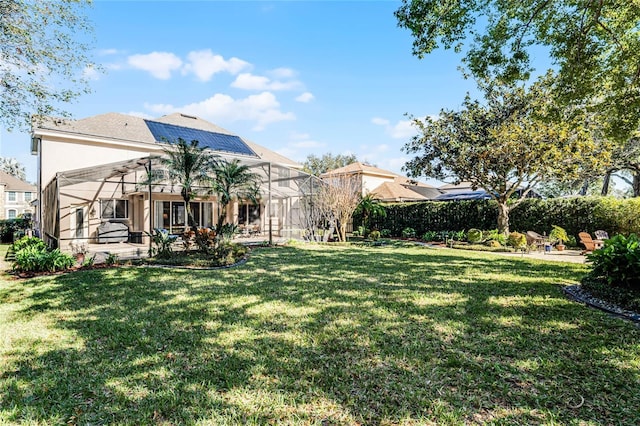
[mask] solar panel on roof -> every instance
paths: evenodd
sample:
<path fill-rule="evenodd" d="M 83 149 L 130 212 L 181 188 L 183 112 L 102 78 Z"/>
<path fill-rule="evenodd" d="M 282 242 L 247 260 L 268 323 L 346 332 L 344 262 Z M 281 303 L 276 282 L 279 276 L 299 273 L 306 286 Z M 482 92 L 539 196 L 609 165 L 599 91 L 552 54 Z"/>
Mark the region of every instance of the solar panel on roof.
<path fill-rule="evenodd" d="M 187 142 L 194 140 L 198 141 L 200 146 L 208 148 L 215 151 L 221 151 L 257 157 L 256 153 L 238 136 L 230 135 L 180 126 L 147 120 L 144 120 L 157 142 L 175 143 L 180 138 Z"/>

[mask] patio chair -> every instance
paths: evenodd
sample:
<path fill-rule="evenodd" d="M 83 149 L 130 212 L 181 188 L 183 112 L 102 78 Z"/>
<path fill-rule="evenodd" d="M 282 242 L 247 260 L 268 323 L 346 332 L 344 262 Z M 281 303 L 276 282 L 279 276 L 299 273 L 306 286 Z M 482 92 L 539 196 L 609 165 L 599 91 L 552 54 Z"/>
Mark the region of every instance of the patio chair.
<path fill-rule="evenodd" d="M 605 240 L 609 239 L 608 233 L 606 231 L 602 230 L 598 230 L 594 232 L 596 239 L 601 240 Z"/>
<path fill-rule="evenodd" d="M 580 253 L 583 255 L 589 252 L 602 248 L 604 242 L 598 239 L 594 240 L 589 233 L 585 232 L 580 232 L 578 235 L 580 239 L 580 243 L 584 245 L 585 249 Z"/>
<path fill-rule="evenodd" d="M 534 231 L 527 231 L 525 235 L 527 240 L 527 246 L 535 246 L 536 250 L 544 250 L 544 247 L 547 242 L 547 237 L 539 234 Z"/>

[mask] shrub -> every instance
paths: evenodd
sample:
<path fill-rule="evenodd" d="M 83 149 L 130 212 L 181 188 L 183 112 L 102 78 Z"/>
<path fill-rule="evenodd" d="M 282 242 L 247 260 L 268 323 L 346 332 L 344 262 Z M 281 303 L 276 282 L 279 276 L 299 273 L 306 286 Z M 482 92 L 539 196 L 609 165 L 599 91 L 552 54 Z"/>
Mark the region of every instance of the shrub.
<path fill-rule="evenodd" d="M 407 227 L 402 230 L 402 234 L 403 238 L 415 238 L 416 234 L 416 232 L 414 228 L 410 227 Z"/>
<path fill-rule="evenodd" d="M 422 239 L 425 241 L 436 241 L 439 236 L 439 233 L 435 231 L 426 231 L 423 235 Z"/>
<path fill-rule="evenodd" d="M 52 272 L 71 268 L 75 264 L 75 260 L 71 255 L 60 252 L 58 248 L 50 252 L 46 249 L 33 245 L 24 248 L 15 253 L 14 269 L 18 271 L 27 272 Z"/>
<path fill-rule="evenodd" d="M 498 231 L 497 229 L 493 229 L 493 230 L 484 231 L 483 236 L 484 240 L 489 241 L 496 241 L 499 245 L 504 246 L 506 243 L 506 236 Z"/>
<path fill-rule="evenodd" d="M 499 242 L 500 241 L 494 240 L 487 240 L 486 245 L 490 247 L 495 248 L 501 247 L 504 245 Z"/>
<path fill-rule="evenodd" d="M 375 230 L 369 233 L 369 238 L 374 241 L 376 241 L 380 239 L 381 234 L 379 231 Z"/>
<path fill-rule="evenodd" d="M 524 234 L 517 232 L 511 232 L 507 238 L 506 244 L 517 249 L 525 249 L 527 246 L 527 242 L 526 237 Z"/>
<path fill-rule="evenodd" d="M 561 244 L 564 242 L 568 241 L 569 238 L 564 228 L 561 227 L 553 224 L 551 232 L 549 234 L 549 239 L 552 244 L 557 244 L 555 243 Z"/>
<path fill-rule="evenodd" d="M 195 243 L 197 246 L 199 251 L 207 253 L 216 246 L 216 231 L 212 229 L 206 228 L 199 228 L 195 233 Z"/>
<path fill-rule="evenodd" d="M 385 228 L 380 231 L 381 237 L 386 238 L 390 237 L 391 235 L 391 230 Z"/>
<path fill-rule="evenodd" d="M 13 252 L 17 252 L 27 247 L 35 247 L 42 250 L 46 249 L 46 245 L 43 240 L 37 237 L 31 237 L 25 236 L 14 242 L 12 246 Z"/>
<path fill-rule="evenodd" d="M 231 223 L 226 223 L 221 226 L 220 231 L 219 233 L 223 240 L 228 242 L 232 240 L 235 234 L 236 235 L 237 234 L 239 229 L 238 225 Z"/>
<path fill-rule="evenodd" d="M 154 246 L 150 248 L 150 256 L 163 257 L 168 257 L 172 254 L 173 250 L 172 245 L 177 240 L 177 236 L 169 234 L 168 230 L 158 228 L 154 228 L 154 232 L 151 235 L 152 242 Z"/>
<path fill-rule="evenodd" d="M 478 229 L 474 228 L 471 228 L 467 233 L 467 238 L 468 242 L 474 244 L 479 243 L 483 241 L 483 232 Z"/>
<path fill-rule="evenodd" d="M 110 266 L 115 265 L 117 265 L 119 262 L 119 257 L 117 253 L 108 253 L 108 254 L 105 260 L 105 263 Z"/>
<path fill-rule="evenodd" d="M 629 237 L 619 234 L 604 242 L 604 247 L 587 255 L 588 260 L 592 262 L 592 269 L 590 273 L 590 277 L 603 280 L 611 286 L 631 289 L 640 290 L 640 244 L 636 234 L 631 234 Z"/>

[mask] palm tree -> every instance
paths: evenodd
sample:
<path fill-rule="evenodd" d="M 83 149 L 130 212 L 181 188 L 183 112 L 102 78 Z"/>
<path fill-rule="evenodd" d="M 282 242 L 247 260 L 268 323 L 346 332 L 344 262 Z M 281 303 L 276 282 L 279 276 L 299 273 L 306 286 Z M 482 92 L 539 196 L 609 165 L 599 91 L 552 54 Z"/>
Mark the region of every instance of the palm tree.
<path fill-rule="evenodd" d="M 207 186 L 211 179 L 211 174 L 218 162 L 218 157 L 210 150 L 204 147 L 200 147 L 198 140 L 193 140 L 189 143 L 179 137 L 178 140 L 164 149 L 166 156 L 161 158 L 161 162 L 167 169 L 171 182 L 176 183 L 180 186 L 180 192 L 185 204 L 185 209 L 189 227 L 196 227 L 191 209 L 190 202 L 196 194 L 196 190 L 198 186 Z"/>
<path fill-rule="evenodd" d="M 247 165 L 242 165 L 238 159 L 230 160 L 221 160 L 214 169 L 214 177 L 212 183 L 212 188 L 218 195 L 218 199 L 220 206 L 216 230 L 221 230 L 225 220 L 228 205 L 235 199 L 247 199 L 256 204 L 259 192 L 260 179 L 259 175 L 251 171 Z"/>
<path fill-rule="evenodd" d="M 356 213 L 362 214 L 362 223 L 366 234 L 369 230 L 369 218 L 377 216 L 386 217 L 386 210 L 384 206 L 374 196 L 370 194 L 366 194 L 361 200 L 356 209 Z"/>

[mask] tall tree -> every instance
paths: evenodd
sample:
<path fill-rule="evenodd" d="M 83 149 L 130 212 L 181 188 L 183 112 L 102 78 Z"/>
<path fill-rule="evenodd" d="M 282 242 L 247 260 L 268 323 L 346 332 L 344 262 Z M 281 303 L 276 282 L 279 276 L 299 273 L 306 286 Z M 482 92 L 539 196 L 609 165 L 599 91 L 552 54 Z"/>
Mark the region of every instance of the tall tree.
<path fill-rule="evenodd" d="M 17 178 L 22 180 L 26 180 L 26 174 L 24 165 L 23 165 L 14 158 L 0 157 L 0 169 L 9 174 Z"/>
<path fill-rule="evenodd" d="M 209 186 L 211 179 L 211 175 L 218 162 L 217 157 L 211 150 L 199 146 L 199 142 L 195 140 L 187 142 L 179 137 L 176 143 L 168 144 L 164 151 L 165 155 L 161 159 L 161 164 L 165 166 L 170 180 L 180 186 L 180 193 L 185 203 L 185 209 L 187 216 L 187 225 L 191 227 L 196 226 L 191 208 L 190 202 L 197 194 L 199 188 L 201 193 L 205 192 L 204 188 Z"/>
<path fill-rule="evenodd" d="M 345 166 L 358 161 L 355 155 L 351 154 L 345 155 L 340 154 L 334 155 L 330 153 L 326 153 L 320 157 L 312 154 L 308 156 L 303 165 L 303 171 L 312 175 L 318 176 L 331 170 Z"/>
<path fill-rule="evenodd" d="M 347 225 L 351 219 L 362 197 L 360 182 L 356 176 L 340 174 L 341 175 L 330 175 L 323 178 L 323 180 L 326 184 L 321 187 L 317 198 L 317 207 L 326 212 L 325 215 L 331 221 L 330 228 L 337 224 L 339 241 L 345 242 Z"/>
<path fill-rule="evenodd" d="M 0 123 L 10 130 L 16 127 L 26 129 L 30 126 L 32 117 L 51 115 L 69 116 L 61 105 L 89 91 L 88 81 L 90 73 L 96 71 L 96 67 L 86 54 L 90 46 L 80 39 L 92 34 L 92 27 L 83 13 L 83 9 L 91 1 L 75 0 L 43 1 L 19 0 L 0 0 Z"/>
<path fill-rule="evenodd" d="M 228 205 L 235 200 L 248 200 L 256 204 L 258 199 L 261 180 L 259 175 L 251 170 L 248 165 L 239 163 L 241 162 L 237 159 L 231 160 L 221 160 L 213 169 L 214 174 L 212 184 L 212 191 L 217 193 L 220 206 L 216 229 L 219 231 L 225 222 Z"/>
<path fill-rule="evenodd" d="M 509 231 L 509 212 L 511 208 L 521 202 L 538 183 L 546 179 L 571 180 L 580 175 L 582 164 L 599 165 L 602 170 L 609 164 L 608 148 L 597 143 L 589 122 L 575 123 L 582 117 L 574 112 L 561 120 L 544 116 L 558 113 L 548 101 L 546 86 L 542 83 L 532 86 L 529 90 L 516 86 L 485 86 L 486 106 L 467 96 L 460 111 L 442 110 L 438 118 L 413 119 L 419 133 L 403 148 L 407 153 L 418 154 L 403 167 L 413 177 L 424 175 L 443 180 L 452 179 L 456 182 L 470 181 L 474 188 L 483 188 L 499 205 L 498 229 L 505 234 Z"/>
<path fill-rule="evenodd" d="M 395 13 L 399 26 L 409 29 L 414 37 L 413 53 L 421 58 L 440 47 L 460 52 L 467 48 L 462 61 L 475 78 L 497 77 L 508 82 L 527 80 L 532 70 L 531 51 L 535 48 L 537 56 L 546 49 L 559 73 L 559 85 L 554 93 L 557 99 L 571 104 L 580 100 L 598 98 L 597 110 L 611 110 L 615 119 L 609 129 L 612 134 L 623 135 L 635 130 L 640 119 L 640 32 L 637 25 L 640 20 L 640 4 L 637 0 L 619 1 L 559 0 L 527 0 L 515 1 L 493 0 L 405 0 Z"/>

